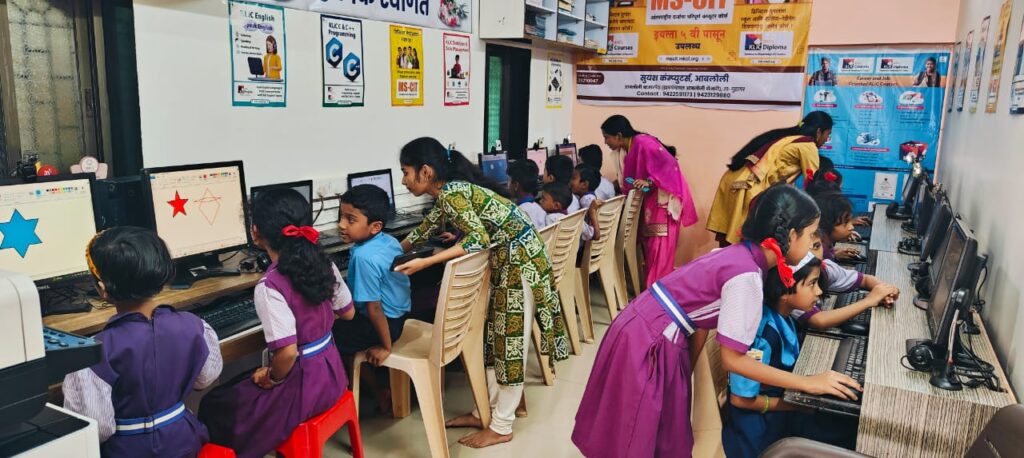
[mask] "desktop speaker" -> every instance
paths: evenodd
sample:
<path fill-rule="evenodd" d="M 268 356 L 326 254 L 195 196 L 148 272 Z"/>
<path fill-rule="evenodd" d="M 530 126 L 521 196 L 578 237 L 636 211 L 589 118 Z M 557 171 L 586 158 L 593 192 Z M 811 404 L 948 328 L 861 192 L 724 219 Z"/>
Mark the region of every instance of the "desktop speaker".
<path fill-rule="evenodd" d="M 143 201 L 141 181 L 139 176 L 130 176 L 93 181 L 92 191 L 94 202 L 94 209 L 96 216 L 97 229 L 102 230 L 118 226 L 134 226 L 147 227 L 149 223 L 142 210 L 147 207 Z"/>

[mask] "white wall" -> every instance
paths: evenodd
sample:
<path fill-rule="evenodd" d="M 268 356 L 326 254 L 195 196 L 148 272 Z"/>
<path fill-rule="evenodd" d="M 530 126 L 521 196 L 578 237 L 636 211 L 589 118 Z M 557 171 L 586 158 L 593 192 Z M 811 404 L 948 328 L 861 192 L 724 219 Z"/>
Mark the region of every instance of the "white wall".
<path fill-rule="evenodd" d="M 418 136 L 432 136 L 476 157 L 484 142 L 485 74 L 485 44 L 475 32 L 471 41 L 471 104 L 465 107 L 443 107 L 442 30 L 424 29 L 425 104 L 420 107 L 391 107 L 388 23 L 364 20 L 364 71 L 367 78 L 365 108 L 321 108 L 320 15 L 305 11 L 286 9 L 287 108 L 232 107 L 227 3 L 210 0 L 135 0 L 134 5 L 144 163 L 146 167 L 243 159 L 248 186 L 313 178 L 318 189 L 330 194 L 342 191 L 346 173 L 392 168 L 398 189 L 398 153 L 401 146 Z M 572 84 L 566 89 L 563 109 L 545 109 L 546 49 L 532 49 L 529 142 L 543 136 L 549 142 L 566 136 L 571 128 Z"/>
<path fill-rule="evenodd" d="M 989 254 L 989 278 L 983 294 L 987 304 L 983 312 L 984 322 L 994 339 L 1000 359 L 1007 367 L 1011 383 L 1019 389 L 1024 386 L 1024 354 L 1019 350 L 1024 341 L 1024 315 L 1020 309 L 1024 301 L 1020 293 L 1024 285 L 1024 241 L 1021 230 L 1024 225 L 1024 202 L 1021 198 L 1021 172 L 1024 168 L 1024 115 L 1008 114 L 1010 88 L 1024 13 L 1024 0 L 1014 0 L 1002 73 L 997 113 L 984 113 L 984 106 L 992 63 L 992 51 L 1002 0 L 971 0 L 962 2 L 956 36 L 962 42 L 969 30 L 974 30 L 976 51 L 980 26 L 984 17 L 992 15 L 992 22 L 984 66 L 978 112 L 968 113 L 970 82 L 963 112 L 954 111 L 947 115 L 939 180 L 946 186 L 953 206 L 976 232 L 982 252 Z M 972 55 L 970 73 L 974 73 L 974 59 Z"/>

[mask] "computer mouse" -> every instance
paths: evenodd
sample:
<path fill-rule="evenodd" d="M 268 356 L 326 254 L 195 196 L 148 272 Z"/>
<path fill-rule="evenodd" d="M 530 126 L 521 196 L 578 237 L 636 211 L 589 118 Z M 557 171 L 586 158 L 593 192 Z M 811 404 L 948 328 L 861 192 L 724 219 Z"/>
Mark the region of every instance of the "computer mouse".
<path fill-rule="evenodd" d="M 852 256 L 848 258 L 848 261 L 852 263 L 862 264 L 867 263 L 867 258 L 862 255 L 858 254 Z"/>
<path fill-rule="evenodd" d="M 855 322 L 846 322 L 841 325 L 840 328 L 844 333 L 861 336 L 868 336 L 868 327 L 861 323 Z"/>

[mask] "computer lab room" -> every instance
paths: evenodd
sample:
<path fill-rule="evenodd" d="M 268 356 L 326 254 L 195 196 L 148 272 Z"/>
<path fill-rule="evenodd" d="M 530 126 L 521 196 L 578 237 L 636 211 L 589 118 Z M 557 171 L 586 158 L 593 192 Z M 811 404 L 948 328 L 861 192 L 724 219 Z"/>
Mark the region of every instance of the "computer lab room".
<path fill-rule="evenodd" d="M 1015 395 L 1024 383 L 1024 244 L 1020 170 L 1024 162 L 1024 0 L 50 0 L 0 0 L 0 457 L 401 458 L 615 458 L 1024 457 L 1024 409 Z"/>

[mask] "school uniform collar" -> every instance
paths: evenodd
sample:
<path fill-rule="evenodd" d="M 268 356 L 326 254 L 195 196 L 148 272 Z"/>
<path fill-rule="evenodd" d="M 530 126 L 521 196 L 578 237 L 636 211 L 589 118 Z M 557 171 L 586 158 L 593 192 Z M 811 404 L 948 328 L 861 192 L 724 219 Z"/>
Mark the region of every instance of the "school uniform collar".
<path fill-rule="evenodd" d="M 528 203 L 534 203 L 536 202 L 536 198 L 532 196 L 525 196 L 516 202 L 517 206 L 519 206 Z"/>
<path fill-rule="evenodd" d="M 753 243 L 746 239 L 743 243 L 748 249 L 750 252 L 754 261 L 762 271 L 762 275 L 766 273 L 770 268 L 764 253 L 759 247 L 755 247 Z M 785 259 L 781 259 L 780 262 L 786 262 Z"/>
<path fill-rule="evenodd" d="M 355 242 L 354 245 L 356 247 L 360 247 L 370 243 L 374 241 L 379 238 L 385 234 L 382 230 L 381 232 L 379 232 L 375 235 L 374 236 L 367 239 L 359 242 Z"/>
<path fill-rule="evenodd" d="M 127 322 L 134 321 L 144 322 L 149 321 L 142 313 L 135 311 L 129 311 L 131 312 L 118 313 L 111 317 L 107 322 L 107 327 L 114 325 L 116 323 L 123 321 Z M 175 313 L 177 312 L 175 308 L 169 305 L 159 305 L 154 309 L 153 316 L 154 321 L 158 315 L 169 313 Z"/>

